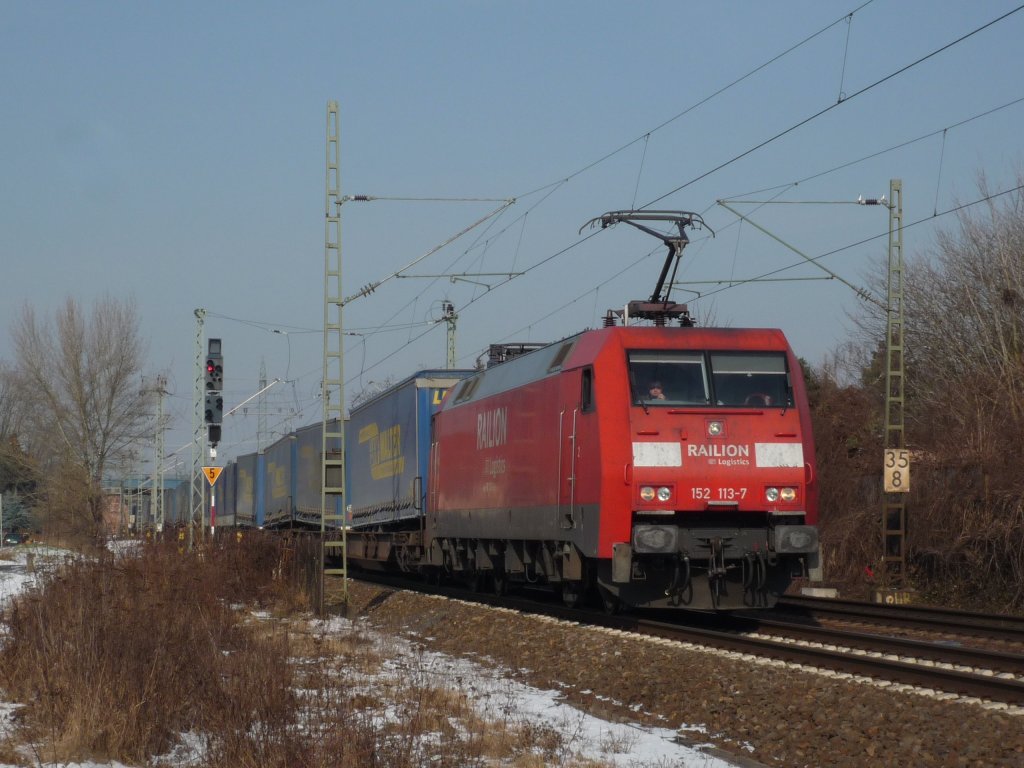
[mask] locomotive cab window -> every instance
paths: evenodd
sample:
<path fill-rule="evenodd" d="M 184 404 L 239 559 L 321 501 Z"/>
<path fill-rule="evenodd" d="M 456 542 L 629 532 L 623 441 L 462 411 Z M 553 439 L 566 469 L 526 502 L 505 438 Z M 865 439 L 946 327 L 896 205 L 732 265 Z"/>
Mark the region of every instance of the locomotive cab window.
<path fill-rule="evenodd" d="M 639 405 L 705 405 L 709 403 L 709 391 L 704 356 L 700 353 L 667 351 L 647 352 L 630 352 L 628 356 L 629 374 L 633 396 L 633 403 Z"/>
<path fill-rule="evenodd" d="M 792 393 L 786 366 L 786 359 L 784 353 L 712 353 L 710 357 L 716 405 L 761 408 L 792 407 Z"/>

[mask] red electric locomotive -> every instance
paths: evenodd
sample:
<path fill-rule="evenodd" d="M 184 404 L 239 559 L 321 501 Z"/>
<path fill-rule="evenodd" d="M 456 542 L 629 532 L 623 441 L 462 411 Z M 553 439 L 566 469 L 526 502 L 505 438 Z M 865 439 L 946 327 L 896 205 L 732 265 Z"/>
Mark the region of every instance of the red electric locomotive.
<path fill-rule="evenodd" d="M 620 326 L 611 313 L 604 329 L 592 330 L 537 349 L 491 348 L 511 357 L 454 385 L 434 418 L 421 545 L 421 565 L 475 581 L 490 580 L 500 592 L 512 581 L 554 585 L 571 605 L 593 591 L 608 605 L 725 609 L 772 606 L 794 577 L 818 566 L 816 472 L 809 411 L 801 368 L 781 331 L 766 329 L 705 329 L 693 327 L 684 308 L 662 295 L 669 267 L 687 241 L 684 228 L 701 222 L 695 214 L 628 211 L 601 216 L 602 226 L 624 221 L 664 239 L 670 253 L 651 301 L 630 303 Z M 678 225 L 678 236 L 666 237 L 637 222 L 667 220 Z M 632 324 L 640 317 L 654 325 Z"/>

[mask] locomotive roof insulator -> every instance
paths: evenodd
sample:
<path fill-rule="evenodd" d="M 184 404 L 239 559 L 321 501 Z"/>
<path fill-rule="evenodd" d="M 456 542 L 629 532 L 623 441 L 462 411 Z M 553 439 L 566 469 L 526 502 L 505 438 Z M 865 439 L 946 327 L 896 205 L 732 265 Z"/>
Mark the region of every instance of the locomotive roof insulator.
<path fill-rule="evenodd" d="M 661 240 L 669 250 L 655 287 L 649 300 L 645 302 L 636 301 L 630 302 L 629 316 L 650 319 L 659 325 L 664 325 L 667 319 L 679 317 L 681 326 L 692 326 L 693 322 L 685 305 L 670 302 L 669 297 L 683 250 L 690 241 L 686 233 L 686 228 L 705 228 L 714 236 L 714 231 L 707 226 L 700 214 L 687 211 L 648 210 L 623 210 L 608 212 L 587 222 L 579 231 L 583 231 L 588 226 L 594 226 L 599 222 L 602 229 L 624 222 Z M 677 233 L 663 233 L 639 222 L 660 222 L 674 223 Z M 667 280 L 670 266 L 672 270 L 671 278 Z"/>
<path fill-rule="evenodd" d="M 487 365 L 489 367 L 502 363 L 519 356 L 540 349 L 550 345 L 547 343 L 533 342 L 523 342 L 519 343 L 505 343 L 491 344 L 489 347 Z"/>
<path fill-rule="evenodd" d="M 680 327 L 693 327 L 694 323 L 690 315 L 687 305 L 666 301 L 657 303 L 646 301 L 631 301 L 628 305 L 628 316 L 632 318 L 637 317 L 653 320 L 656 326 L 661 327 L 665 326 L 670 319 L 677 319 Z"/>

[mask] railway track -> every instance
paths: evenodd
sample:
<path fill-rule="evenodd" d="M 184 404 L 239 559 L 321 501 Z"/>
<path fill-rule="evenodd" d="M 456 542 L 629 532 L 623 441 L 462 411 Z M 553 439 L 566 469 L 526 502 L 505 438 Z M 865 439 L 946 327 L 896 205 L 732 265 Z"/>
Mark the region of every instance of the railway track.
<path fill-rule="evenodd" d="M 741 616 L 709 621 L 709 615 L 681 616 L 673 621 L 654 620 L 641 615 L 607 615 L 598 611 L 567 608 L 559 604 L 518 595 L 500 597 L 451 586 L 427 586 L 418 582 L 373 575 L 359 577 L 397 588 L 428 593 L 632 634 L 691 644 L 884 681 L 929 689 L 944 697 L 968 697 L 998 705 L 1024 707 L 1024 656 L 1018 653 L 986 650 L 916 639 L 822 627 L 759 617 Z M 985 630 L 974 626 L 975 634 Z"/>
<path fill-rule="evenodd" d="M 976 613 L 952 609 L 909 605 L 891 606 L 859 601 L 791 596 L 787 596 L 778 602 L 775 612 L 785 612 L 790 615 L 815 619 L 830 618 L 895 627 L 1004 640 L 1024 645 L 1024 617 Z"/>
<path fill-rule="evenodd" d="M 919 642 L 841 632 L 830 632 L 828 641 L 819 636 L 798 642 L 762 635 L 666 625 L 640 620 L 629 630 L 642 634 L 705 644 L 741 653 L 747 653 L 829 670 L 914 686 L 1016 706 L 1024 706 L 1024 681 L 1017 673 L 998 671 L 1010 667 L 1021 670 L 1024 660 L 1020 656 L 1009 658 L 994 653 L 983 659 L 972 655 L 970 665 L 964 664 L 962 658 L 952 661 L 930 658 L 935 649 Z"/>

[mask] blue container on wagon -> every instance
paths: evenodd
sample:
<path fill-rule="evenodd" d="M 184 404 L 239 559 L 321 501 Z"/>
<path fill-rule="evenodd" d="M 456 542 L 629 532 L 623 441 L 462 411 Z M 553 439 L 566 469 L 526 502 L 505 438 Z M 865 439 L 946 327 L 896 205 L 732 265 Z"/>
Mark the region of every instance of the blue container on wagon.
<path fill-rule="evenodd" d="M 430 444 L 430 423 L 448 389 L 476 371 L 460 369 L 428 369 L 417 373 L 352 409 L 345 431 L 346 483 L 346 504 L 352 528 L 361 528 L 414 520 L 423 515 Z"/>
<path fill-rule="evenodd" d="M 191 484 L 186 480 L 179 480 L 172 486 L 165 481 L 164 502 L 164 521 L 165 527 L 187 523 L 189 514 L 188 505 L 191 493 Z"/>
<path fill-rule="evenodd" d="M 265 449 L 261 471 L 263 483 L 263 524 L 268 526 L 290 523 L 293 518 L 293 505 L 292 482 L 294 451 L 293 453 L 294 433 L 285 435 Z"/>
<path fill-rule="evenodd" d="M 214 487 L 217 505 L 216 516 L 216 526 L 237 526 L 237 462 L 230 462 L 223 469 Z"/>
<path fill-rule="evenodd" d="M 288 434 L 266 448 L 265 452 L 256 463 L 256 477 L 263 481 L 255 488 L 256 520 L 257 525 L 278 526 L 297 523 L 319 527 L 322 483 L 322 423 L 315 423 Z M 339 455 L 341 446 L 339 438 L 330 438 L 327 447 L 329 455 Z M 332 508 L 329 514 L 340 515 L 341 498 L 335 497 L 326 501 Z M 338 431 L 335 420 L 328 427 L 328 433 Z"/>
<path fill-rule="evenodd" d="M 257 526 L 256 486 L 258 474 L 257 469 L 257 453 L 238 456 L 234 462 L 236 467 L 232 510 L 234 514 L 236 526 Z"/>
<path fill-rule="evenodd" d="M 297 430 L 294 434 L 293 450 L 294 454 L 292 481 L 293 508 L 295 519 L 303 523 L 319 525 L 321 508 L 323 435 L 321 422 Z M 327 447 L 328 456 L 335 457 L 340 455 L 340 438 L 329 437 Z M 328 511 L 328 515 L 340 514 L 340 499 L 331 497 L 326 500 L 328 507 L 336 506 Z M 336 418 L 328 424 L 328 434 L 339 432 Z"/>

